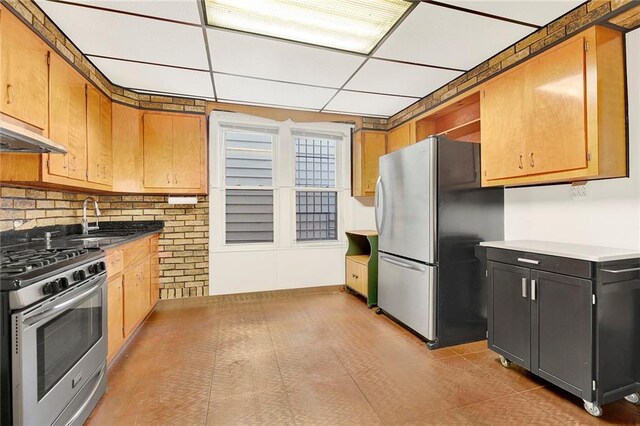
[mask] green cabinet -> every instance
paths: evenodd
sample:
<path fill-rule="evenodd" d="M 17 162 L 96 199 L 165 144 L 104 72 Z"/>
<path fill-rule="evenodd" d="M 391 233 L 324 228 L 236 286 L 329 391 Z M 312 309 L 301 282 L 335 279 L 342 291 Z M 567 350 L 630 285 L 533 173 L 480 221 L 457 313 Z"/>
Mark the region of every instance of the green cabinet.
<path fill-rule="evenodd" d="M 366 300 L 369 308 L 377 305 L 378 281 L 378 235 L 376 231 L 368 231 L 347 231 L 348 247 L 345 260 L 345 285 L 350 289 L 363 296 Z"/>

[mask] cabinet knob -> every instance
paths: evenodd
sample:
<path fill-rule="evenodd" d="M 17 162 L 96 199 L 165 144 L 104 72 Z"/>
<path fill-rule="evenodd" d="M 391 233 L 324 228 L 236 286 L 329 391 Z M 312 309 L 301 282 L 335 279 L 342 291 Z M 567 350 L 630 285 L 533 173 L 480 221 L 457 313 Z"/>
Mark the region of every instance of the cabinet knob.
<path fill-rule="evenodd" d="M 13 103 L 13 88 L 12 84 L 7 84 L 7 104 L 9 104 Z"/>
<path fill-rule="evenodd" d="M 178 182 L 177 173 L 174 177 L 174 183 L 177 184 L 178 184 Z"/>
<path fill-rule="evenodd" d="M 530 154 L 530 165 L 532 168 L 535 167 L 534 158 L 534 154 L 532 151 Z"/>
<path fill-rule="evenodd" d="M 168 184 L 171 183 L 170 179 L 170 175 L 171 174 L 167 173 L 166 178 L 167 178 L 167 182 Z"/>
<path fill-rule="evenodd" d="M 519 164 L 518 168 L 522 170 L 523 168 L 523 155 L 520 155 L 519 158 Z"/>

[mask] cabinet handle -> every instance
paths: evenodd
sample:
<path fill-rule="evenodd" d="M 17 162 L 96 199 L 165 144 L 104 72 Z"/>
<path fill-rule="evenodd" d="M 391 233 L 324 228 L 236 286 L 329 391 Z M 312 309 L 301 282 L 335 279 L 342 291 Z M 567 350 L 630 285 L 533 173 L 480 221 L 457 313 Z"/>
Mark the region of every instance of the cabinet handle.
<path fill-rule="evenodd" d="M 616 270 L 606 269 L 601 269 L 602 272 L 606 272 L 615 274 L 628 272 L 639 271 L 640 271 L 640 267 L 635 267 L 637 268 L 632 268 Z"/>
<path fill-rule="evenodd" d="M 167 180 L 168 185 L 170 182 L 170 175 L 168 172 L 166 176 Z"/>
<path fill-rule="evenodd" d="M 522 296 L 523 298 L 527 298 L 527 279 L 528 278 L 524 277 L 522 279 Z"/>
<path fill-rule="evenodd" d="M 531 300 L 534 301 L 536 300 L 536 282 L 537 281 L 533 280 L 531 282 Z"/>
<path fill-rule="evenodd" d="M 534 154 L 532 151 L 530 154 L 530 165 L 532 168 L 535 167 L 534 158 Z"/>
<path fill-rule="evenodd" d="M 522 170 L 523 168 L 523 157 L 521 154 L 519 157 L 519 164 L 518 168 Z"/>
<path fill-rule="evenodd" d="M 528 259 L 524 258 L 517 258 L 518 261 L 524 263 L 532 264 L 537 265 L 541 262 L 537 260 Z"/>
<path fill-rule="evenodd" d="M 9 104 L 13 103 L 13 88 L 12 84 L 7 84 L 7 104 Z"/>
<path fill-rule="evenodd" d="M 178 184 L 178 182 L 177 173 L 174 177 L 174 183 L 177 184 Z"/>

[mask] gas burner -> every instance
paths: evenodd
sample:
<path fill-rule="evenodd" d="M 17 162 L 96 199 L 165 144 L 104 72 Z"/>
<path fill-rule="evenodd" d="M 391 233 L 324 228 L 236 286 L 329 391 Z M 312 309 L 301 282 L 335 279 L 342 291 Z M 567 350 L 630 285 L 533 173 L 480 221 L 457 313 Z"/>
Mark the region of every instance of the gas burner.
<path fill-rule="evenodd" d="M 56 249 L 46 249 L 8 250 L 0 253 L 0 277 L 9 277 L 31 272 L 40 268 L 80 256 L 87 254 L 89 251 L 83 248 L 60 248 Z"/>

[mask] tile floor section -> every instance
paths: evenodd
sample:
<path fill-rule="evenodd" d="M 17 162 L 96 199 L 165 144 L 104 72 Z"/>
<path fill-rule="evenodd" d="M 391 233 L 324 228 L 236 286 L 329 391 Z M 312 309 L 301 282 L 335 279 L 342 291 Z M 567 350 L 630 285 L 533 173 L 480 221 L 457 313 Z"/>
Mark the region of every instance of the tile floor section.
<path fill-rule="evenodd" d="M 432 351 L 411 334 L 384 317 L 378 316 L 355 296 L 340 292 L 270 299 L 231 301 L 209 298 L 201 298 L 161 301 L 142 329 L 110 369 L 108 390 L 89 420 L 88 425 L 214 425 L 291 424 L 362 425 L 389 424 L 415 425 L 580 424 L 610 423 L 640 425 L 640 407 L 626 401 L 605 405 L 603 419 L 593 418 L 584 411 L 580 400 L 518 369 L 505 369 L 500 365 L 496 355 L 486 349 L 486 341 Z"/>

